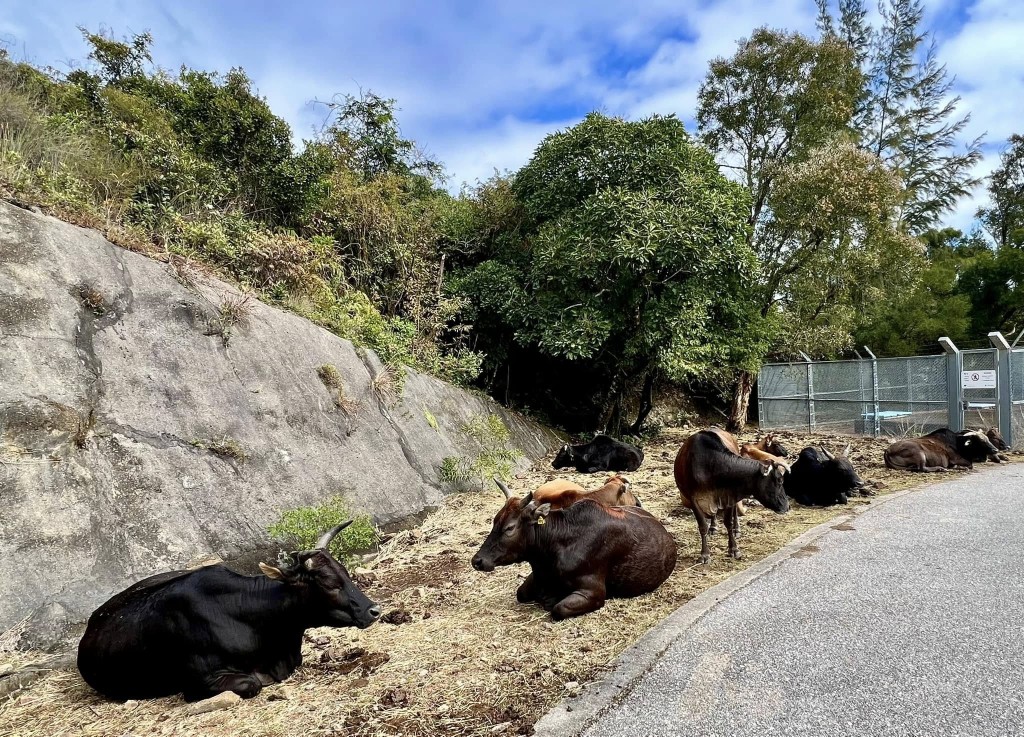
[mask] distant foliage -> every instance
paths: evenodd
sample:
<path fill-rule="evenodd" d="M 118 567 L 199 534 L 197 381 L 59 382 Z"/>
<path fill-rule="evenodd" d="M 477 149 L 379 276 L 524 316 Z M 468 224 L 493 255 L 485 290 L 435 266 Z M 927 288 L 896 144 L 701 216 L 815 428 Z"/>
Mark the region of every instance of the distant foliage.
<path fill-rule="evenodd" d="M 273 538 L 298 550 L 310 550 L 323 534 L 335 526 L 353 518 L 353 523 L 336 536 L 330 547 L 330 552 L 339 560 L 351 565 L 356 561 L 358 555 L 372 550 L 381 538 L 369 515 L 354 515 L 343 496 L 336 495 L 319 505 L 302 507 L 284 512 L 278 521 L 268 527 L 268 532 Z"/>
<path fill-rule="evenodd" d="M 368 93 L 339 101 L 327 126 L 295 152 L 289 126 L 272 112 L 243 70 L 235 68 L 224 74 L 184 68 L 174 74 L 152 68 L 152 37 L 144 32 L 123 40 L 82 29 L 91 64 L 62 76 L 0 57 L 0 194 L 33 203 L 74 222 L 103 229 L 114 240 L 130 247 L 212 264 L 263 299 L 288 307 L 359 345 L 374 349 L 388 364 L 404 364 L 459 383 L 471 382 L 479 373 L 482 357 L 467 348 L 465 327 L 457 321 L 464 301 L 443 291 L 442 227 L 457 201 L 438 186 L 440 166 L 420 155 L 415 143 L 401 136 L 393 101 Z"/>

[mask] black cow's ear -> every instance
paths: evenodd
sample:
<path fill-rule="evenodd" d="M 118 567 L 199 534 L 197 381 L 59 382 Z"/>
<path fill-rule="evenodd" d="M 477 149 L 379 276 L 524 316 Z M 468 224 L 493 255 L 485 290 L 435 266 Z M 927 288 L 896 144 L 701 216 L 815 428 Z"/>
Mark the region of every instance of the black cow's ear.
<path fill-rule="evenodd" d="M 273 580 L 285 580 L 285 574 L 278 568 L 261 562 L 258 564 L 261 571 L 269 578 Z"/>
<path fill-rule="evenodd" d="M 535 522 L 542 524 L 551 511 L 551 503 L 544 503 L 534 508 L 532 515 Z"/>

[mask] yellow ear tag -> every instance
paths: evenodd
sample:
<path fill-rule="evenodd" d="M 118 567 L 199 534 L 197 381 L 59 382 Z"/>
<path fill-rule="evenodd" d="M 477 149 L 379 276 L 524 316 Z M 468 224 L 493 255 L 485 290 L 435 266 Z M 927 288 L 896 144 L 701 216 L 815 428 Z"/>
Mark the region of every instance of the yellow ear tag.
<path fill-rule="evenodd" d="M 546 517 L 539 517 L 536 522 L 536 524 L 541 525 L 547 524 L 546 523 Z"/>

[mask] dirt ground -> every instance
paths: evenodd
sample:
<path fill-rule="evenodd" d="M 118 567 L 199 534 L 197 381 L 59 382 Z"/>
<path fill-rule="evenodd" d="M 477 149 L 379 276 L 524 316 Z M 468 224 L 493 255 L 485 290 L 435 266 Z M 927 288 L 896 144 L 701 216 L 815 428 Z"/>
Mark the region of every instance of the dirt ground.
<path fill-rule="evenodd" d="M 655 623 L 703 590 L 758 561 L 803 532 L 850 508 L 815 509 L 794 505 L 784 517 L 754 506 L 741 520 L 741 561 L 725 556 L 726 536 L 714 538 L 712 563 L 698 566 L 699 538 L 693 516 L 680 506 L 671 466 L 680 443 L 693 429 L 669 430 L 646 445 L 644 467 L 628 475 L 645 507 L 661 519 L 678 542 L 680 554 L 675 573 L 655 592 L 632 600 L 610 600 L 601 611 L 557 624 L 540 608 L 516 603 L 514 591 L 528 571 L 527 565 L 508 566 L 488 575 L 474 571 L 469 564 L 503 499 L 498 489 L 453 495 L 417 529 L 401 532 L 386 542 L 364 577 L 366 592 L 384 606 L 384 621 L 364 631 L 323 629 L 307 631 L 303 665 L 286 683 L 265 689 L 259 696 L 223 711 L 188 717 L 180 697 L 122 704 L 106 701 L 90 689 L 75 672 L 56 671 L 0 707 L 0 736 L 127 735 L 201 735 L 215 737 L 441 735 L 451 736 L 531 734 L 533 723 L 558 700 L 601 675 L 604 667 Z M 886 440 L 779 433 L 793 455 L 810 442 L 837 453 L 852 441 L 851 457 L 862 478 L 879 484 L 878 495 L 947 477 L 888 471 L 881 460 Z M 553 472 L 548 457 L 512 484 L 513 491 L 523 493 L 554 477 L 571 478 L 592 489 L 600 485 L 605 476 Z M 0 659 L 24 661 L 31 653 L 0 654 Z M 851 508 L 868 500 L 854 499 Z"/>

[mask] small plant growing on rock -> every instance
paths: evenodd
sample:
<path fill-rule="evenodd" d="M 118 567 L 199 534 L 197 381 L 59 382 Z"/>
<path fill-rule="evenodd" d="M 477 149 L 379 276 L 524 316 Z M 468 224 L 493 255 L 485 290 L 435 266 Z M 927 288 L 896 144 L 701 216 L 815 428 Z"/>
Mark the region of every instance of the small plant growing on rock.
<path fill-rule="evenodd" d="M 316 369 L 317 374 L 323 384 L 331 392 L 336 407 L 347 415 L 351 416 L 357 412 L 360 405 L 358 401 L 350 398 L 346 394 L 340 373 L 333 364 L 323 364 Z"/>
<path fill-rule="evenodd" d="M 102 293 L 95 286 L 88 284 L 82 284 L 77 289 L 77 295 L 81 304 L 98 316 L 104 315 L 109 309 L 109 305 L 107 300 Z"/>
<path fill-rule="evenodd" d="M 439 467 L 439 479 L 444 483 L 449 485 L 454 488 L 458 488 L 466 481 L 470 478 L 469 463 L 466 459 L 455 456 L 448 456 L 443 459 Z"/>
<path fill-rule="evenodd" d="M 252 294 L 225 295 L 217 307 L 216 315 L 209 319 L 207 335 L 215 335 L 220 336 L 225 347 L 229 345 L 235 327 L 246 320 L 252 314 L 253 308 L 251 301 Z"/>
<path fill-rule="evenodd" d="M 224 458 L 229 458 L 241 462 L 246 460 L 248 456 L 240 444 L 235 440 L 225 435 L 217 439 L 193 439 L 192 445 Z"/>
<path fill-rule="evenodd" d="M 274 539 L 298 549 L 310 549 L 324 532 L 352 518 L 354 522 L 339 534 L 331 544 L 330 552 L 338 559 L 348 564 L 354 563 L 358 554 L 372 550 L 381 537 L 370 516 L 364 514 L 354 515 L 343 496 L 336 495 L 319 505 L 302 507 L 284 512 L 277 522 L 268 527 L 268 532 Z"/>
<path fill-rule="evenodd" d="M 481 447 L 479 454 L 472 459 L 449 456 L 443 460 L 438 470 L 440 480 L 456 488 L 466 481 L 472 479 L 479 482 L 479 489 L 484 488 L 494 476 L 505 479 L 510 479 L 514 465 L 521 452 L 509 446 L 510 436 L 508 429 L 496 414 L 487 414 L 475 417 L 463 425 L 463 431 Z"/>
<path fill-rule="evenodd" d="M 380 403 L 385 407 L 390 407 L 396 403 L 401 394 L 404 381 L 404 369 L 400 366 L 385 364 L 381 370 L 371 381 L 371 388 Z"/>

